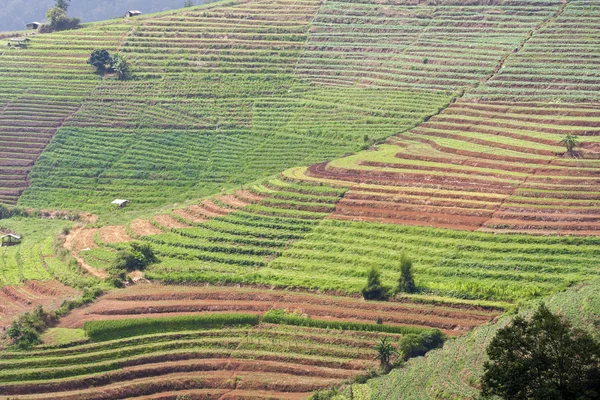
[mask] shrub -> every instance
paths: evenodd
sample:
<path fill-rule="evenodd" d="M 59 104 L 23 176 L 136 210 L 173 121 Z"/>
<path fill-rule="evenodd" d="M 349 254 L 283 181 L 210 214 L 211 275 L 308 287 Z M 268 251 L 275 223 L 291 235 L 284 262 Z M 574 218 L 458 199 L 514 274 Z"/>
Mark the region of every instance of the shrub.
<path fill-rule="evenodd" d="M 399 354 L 397 350 L 391 343 L 387 337 L 383 337 L 380 341 L 375 348 L 378 354 L 375 359 L 380 361 L 380 365 L 382 370 L 387 374 L 392 368 L 392 359 Z M 413 336 L 412 334 L 407 336 Z"/>
<path fill-rule="evenodd" d="M 401 256 L 401 274 L 399 278 L 397 292 L 413 293 L 416 291 L 416 287 L 414 281 L 412 270 L 413 263 L 410 257 L 403 252 Z"/>
<path fill-rule="evenodd" d="M 381 284 L 380 272 L 376 267 L 372 267 L 369 271 L 367 279 L 367 284 L 362 290 L 362 294 L 365 300 L 386 300 L 389 296 L 389 290 Z"/>
<path fill-rule="evenodd" d="M 7 331 L 6 336 L 11 340 L 12 344 L 21 349 L 27 349 L 34 345 L 41 343 L 40 334 L 57 318 L 54 314 L 46 312 L 41 305 L 39 306 L 31 312 L 27 312 L 22 315 L 13 322 Z"/>

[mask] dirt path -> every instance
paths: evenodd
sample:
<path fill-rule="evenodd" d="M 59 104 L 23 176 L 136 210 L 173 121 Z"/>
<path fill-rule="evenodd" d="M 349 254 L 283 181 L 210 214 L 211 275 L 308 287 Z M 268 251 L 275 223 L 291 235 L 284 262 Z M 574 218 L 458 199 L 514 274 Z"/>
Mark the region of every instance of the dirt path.
<path fill-rule="evenodd" d="M 89 229 L 82 227 L 78 227 L 71 230 L 67 236 L 64 243 L 64 247 L 72 252 L 72 254 L 82 268 L 91 275 L 101 279 L 104 279 L 108 277 L 108 273 L 105 271 L 99 270 L 87 264 L 84 258 L 80 256 L 80 250 L 98 248 L 94 240 L 95 235 L 98 229 Z"/>

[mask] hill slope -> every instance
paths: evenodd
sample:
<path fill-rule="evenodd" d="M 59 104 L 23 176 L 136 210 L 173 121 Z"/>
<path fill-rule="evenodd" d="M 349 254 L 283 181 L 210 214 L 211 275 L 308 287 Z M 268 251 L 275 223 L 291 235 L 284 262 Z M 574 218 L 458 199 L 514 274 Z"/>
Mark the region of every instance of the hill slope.
<path fill-rule="evenodd" d="M 225 0 L 218 3 L 122 21 L 100 22 L 78 31 L 32 36 L 29 48 L 5 50 L 0 57 L 0 201 L 35 207 L 93 211 L 100 215 L 97 223 L 71 230 L 66 241 L 84 270 L 103 278 L 132 240 L 151 244 L 160 259 L 143 273 L 147 279 L 176 284 L 216 284 L 225 288 L 192 288 L 183 295 L 170 286 L 151 286 L 150 293 L 138 293 L 142 285 L 112 293 L 61 322 L 70 328 L 74 319 L 104 320 L 223 311 L 265 312 L 275 301 L 297 317 L 368 325 L 371 330 L 380 313 L 385 326 L 401 325 L 409 330 L 436 327 L 455 337 L 522 301 L 549 296 L 558 309 L 580 302 L 597 314 L 597 301 L 587 302 L 589 291 L 558 293 L 599 276 L 600 110 L 597 67 L 600 7 L 591 0 L 479 0 L 409 1 Z M 43 398 L 55 396 L 109 398 L 117 393 L 164 398 L 170 390 L 202 398 L 306 398 L 312 390 L 329 386 L 368 370 L 377 334 L 359 335 L 349 342 L 321 324 L 316 330 L 225 328 L 215 333 L 226 339 L 214 341 L 210 330 L 132 338 L 113 343 L 110 351 L 93 344 L 75 343 L 61 349 L 20 354 L 5 353 L 3 363 L 27 366 L 28 381 L 19 383 L 16 371 L 2 373 L 0 391 Z M 403 387 L 416 397 L 475 397 L 483 346 L 499 325 L 487 325 L 372 385 L 374 398 L 399 397 L 395 387 Z M 380 268 L 384 286 L 396 287 L 403 251 L 413 257 L 417 293 L 397 295 L 381 306 L 356 300 L 371 266 Z M 94 47 L 127 54 L 135 78 L 125 82 L 96 76 L 84 62 Z M 45 269 L 46 248 L 32 255 L 31 269 L 15 273 L 18 247 L 9 260 L 0 259 L 5 284 L 19 284 L 25 274 L 90 283 L 68 268 Z M 579 135 L 581 143 L 571 158 L 559 142 L 567 134 Z M 130 208 L 114 210 L 109 203 L 116 197 L 133 200 Z M 48 245 L 52 238 L 33 236 L 26 246 Z M 452 376 L 439 374 L 439 365 L 453 364 Z M 304 293 L 291 296 L 290 290 L 328 292 L 326 296 Z M 56 373 L 52 368 L 64 360 L 71 362 Z M 202 381 L 190 380 L 191 373 L 202 372 Z M 49 230 L 63 226 L 42 220 Z M 123 355 L 114 363 L 107 361 L 116 352 Z M 18 219 L 6 224 L 21 230 Z M 270 360 L 263 366 L 248 359 Z M 232 289 L 226 285 L 255 286 Z"/>

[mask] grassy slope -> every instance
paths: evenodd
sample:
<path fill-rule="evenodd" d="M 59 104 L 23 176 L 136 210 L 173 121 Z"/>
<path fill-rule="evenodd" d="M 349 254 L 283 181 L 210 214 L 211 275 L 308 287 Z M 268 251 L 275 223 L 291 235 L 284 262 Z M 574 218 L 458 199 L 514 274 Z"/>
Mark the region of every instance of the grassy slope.
<path fill-rule="evenodd" d="M 54 256 L 53 241 L 55 236 L 61 233 L 64 228 L 69 228 L 73 224 L 69 221 L 51 220 L 44 220 L 33 218 L 13 218 L 0 221 L 0 232 L 13 232 L 23 237 L 22 245 L 0 248 L 0 287 L 6 285 L 16 285 L 25 280 L 41 280 L 56 279 L 68 285 L 77 286 L 84 284 L 85 280 L 77 268 L 66 264 Z"/>
<path fill-rule="evenodd" d="M 470 334 L 447 343 L 443 349 L 432 351 L 427 356 L 411 360 L 404 367 L 394 371 L 388 376 L 371 381 L 372 399 L 383 399 L 396 398 L 421 400 L 445 398 L 478 399 L 478 392 L 476 388 L 478 377 L 482 372 L 483 364 L 486 359 L 485 348 L 498 329 L 510 321 L 510 317 L 503 317 L 496 323 L 478 328 Z M 576 326 L 586 329 L 600 340 L 600 283 L 596 282 L 575 286 L 566 291 L 549 297 L 544 301 L 551 309 L 564 315 Z M 529 313 L 536 302 L 524 308 L 523 313 Z"/>

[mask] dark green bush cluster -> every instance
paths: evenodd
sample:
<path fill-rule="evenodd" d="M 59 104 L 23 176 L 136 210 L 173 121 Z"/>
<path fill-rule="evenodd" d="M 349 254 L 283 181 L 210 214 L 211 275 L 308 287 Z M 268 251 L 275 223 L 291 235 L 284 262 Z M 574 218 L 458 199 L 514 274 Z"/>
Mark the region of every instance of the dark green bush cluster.
<path fill-rule="evenodd" d="M 56 320 L 56 315 L 45 311 L 42 306 L 39 306 L 31 312 L 26 312 L 14 321 L 8 330 L 6 335 L 15 347 L 22 349 L 26 349 L 34 345 L 41 343 L 40 335 L 48 326 L 50 324 Z"/>
<path fill-rule="evenodd" d="M 122 287 L 122 283 L 126 278 L 127 272 L 144 269 L 149 265 L 156 262 L 157 258 L 152 247 L 149 243 L 134 243 L 136 242 L 130 244 L 130 249 L 120 251 L 114 264 L 108 268 L 109 277 L 109 283 L 111 283 L 117 287 Z"/>
<path fill-rule="evenodd" d="M 404 360 L 414 357 L 425 355 L 428 351 L 442 346 L 445 340 L 444 334 L 438 330 L 433 330 L 417 334 L 408 334 L 402 337 L 398 347 L 398 352 Z"/>
<path fill-rule="evenodd" d="M 262 318 L 262 322 L 267 323 L 290 325 L 328 329 L 359 331 L 384 332 L 388 333 L 405 334 L 419 334 L 434 331 L 426 328 L 402 326 L 396 326 L 379 324 L 343 321 L 335 321 L 317 320 L 293 314 L 289 314 L 282 310 L 273 309 L 267 312 Z"/>
<path fill-rule="evenodd" d="M 383 286 L 381 282 L 381 275 L 378 269 L 373 266 L 369 271 L 367 279 L 367 285 L 363 288 L 361 292 L 365 300 L 385 300 L 389 298 L 391 290 L 387 287 Z"/>
<path fill-rule="evenodd" d="M 25 209 L 18 207 L 9 207 L 2 204 L 0 204 L 0 219 L 5 219 L 17 216 L 28 216 L 29 214 Z"/>
<path fill-rule="evenodd" d="M 88 321 L 84 324 L 84 328 L 87 335 L 94 341 L 104 341 L 142 335 L 189 330 L 208 329 L 220 328 L 226 326 L 234 326 L 238 325 L 247 326 L 253 326 L 259 324 L 259 316 L 250 314 L 210 314 L 206 315 L 196 315 L 158 318 L 145 318 L 114 320 Z"/>

